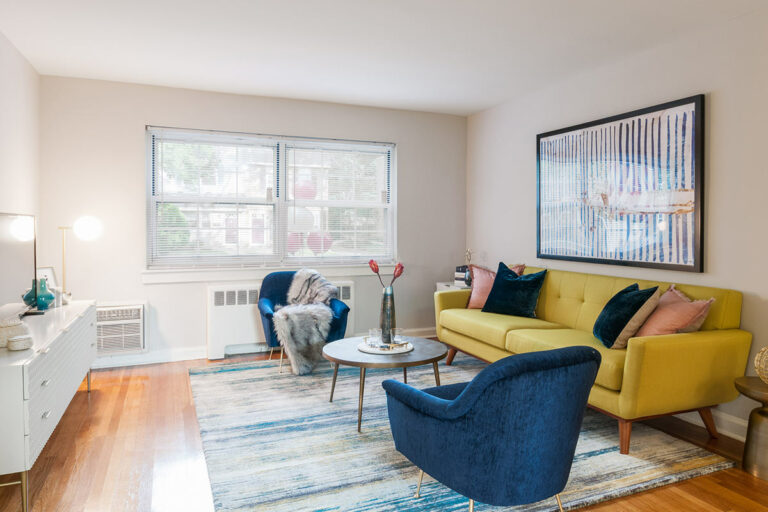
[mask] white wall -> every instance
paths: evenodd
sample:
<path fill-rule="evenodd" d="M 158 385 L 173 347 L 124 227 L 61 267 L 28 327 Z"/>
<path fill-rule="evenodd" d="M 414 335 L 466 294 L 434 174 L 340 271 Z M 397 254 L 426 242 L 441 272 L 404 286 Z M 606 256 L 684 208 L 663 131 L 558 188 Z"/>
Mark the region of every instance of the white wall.
<path fill-rule="evenodd" d="M 766 121 L 768 117 L 768 18 L 765 13 L 722 23 L 675 42 L 575 76 L 529 95 L 472 116 L 468 121 L 467 243 L 484 263 L 494 266 L 500 259 L 512 263 L 523 262 L 561 269 L 709 285 L 740 290 L 744 293 L 742 327 L 754 333 L 753 354 L 768 343 L 768 274 L 765 270 L 768 245 L 765 204 L 768 187 L 768 159 L 766 155 Z M 536 134 L 696 94 L 706 93 L 705 160 L 705 273 L 697 274 L 536 259 Z M 748 412 L 756 403 L 744 398 L 722 406 L 718 423 L 736 435 L 743 434 Z M 749 372 L 754 374 L 750 359 Z"/>
<path fill-rule="evenodd" d="M 70 223 L 81 214 L 92 214 L 104 220 L 104 237 L 90 244 L 73 239 L 68 247 L 68 288 L 78 297 L 109 301 L 144 299 L 150 302 L 149 335 L 155 358 L 197 357 L 204 354 L 206 283 L 176 284 L 142 284 L 145 265 L 146 158 L 145 125 L 150 125 L 272 134 L 397 142 L 398 256 L 408 268 L 396 285 L 396 305 L 398 325 L 405 328 L 434 328 L 433 295 L 436 280 L 451 280 L 453 266 L 463 261 L 465 234 L 465 171 L 466 119 L 462 117 L 311 102 L 203 92 L 178 89 L 45 76 L 41 84 L 41 218 L 39 252 L 39 264 L 60 266 L 60 249 L 57 226 Z M 373 274 L 355 278 L 358 303 L 352 312 L 357 333 L 377 324 L 381 289 Z"/>
<path fill-rule="evenodd" d="M 38 154 L 38 126 L 39 76 L 33 68 L 6 38 L 0 32 L 0 212 L 37 214 Z"/>

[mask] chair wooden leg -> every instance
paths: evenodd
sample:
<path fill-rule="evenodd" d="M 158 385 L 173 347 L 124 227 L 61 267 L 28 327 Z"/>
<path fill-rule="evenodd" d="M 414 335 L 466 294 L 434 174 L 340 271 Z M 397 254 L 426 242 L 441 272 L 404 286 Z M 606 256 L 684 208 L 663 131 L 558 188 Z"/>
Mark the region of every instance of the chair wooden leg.
<path fill-rule="evenodd" d="M 274 347 L 271 347 L 270 349 L 269 360 L 272 360 L 273 353 L 274 351 Z"/>
<path fill-rule="evenodd" d="M 424 470 L 420 470 L 419 475 L 416 493 L 415 492 L 414 498 L 419 498 L 420 496 L 420 489 L 422 482 L 424 474 Z"/>
<path fill-rule="evenodd" d="M 469 501 L 469 512 L 474 512 L 474 501 L 475 500 L 471 499 Z"/>
<path fill-rule="evenodd" d="M 627 454 L 629 453 L 632 423 L 630 420 L 619 419 L 620 452 L 622 454 Z"/>
<path fill-rule="evenodd" d="M 711 437 L 716 439 L 719 435 L 717 431 L 715 422 L 713 417 L 712 412 L 710 407 L 706 407 L 698 410 L 701 418 L 710 436 Z"/>
<path fill-rule="evenodd" d="M 280 350 L 280 356 L 279 373 L 282 373 L 283 362 L 284 354 L 284 349 L 281 345 Z"/>
<path fill-rule="evenodd" d="M 446 365 L 449 366 L 451 365 L 456 355 L 457 351 L 455 348 L 449 348 L 447 356 L 445 362 Z"/>
<path fill-rule="evenodd" d="M 564 510 L 562 504 L 561 499 L 559 494 L 555 494 L 557 495 L 555 496 L 558 504 L 559 510 L 561 512 Z"/>

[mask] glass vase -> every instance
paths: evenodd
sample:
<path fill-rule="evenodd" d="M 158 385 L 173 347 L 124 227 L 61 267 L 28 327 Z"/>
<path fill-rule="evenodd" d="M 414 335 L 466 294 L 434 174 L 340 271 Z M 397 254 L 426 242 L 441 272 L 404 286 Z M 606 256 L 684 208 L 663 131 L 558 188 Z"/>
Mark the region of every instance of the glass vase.
<path fill-rule="evenodd" d="M 382 344 L 391 344 L 391 329 L 396 326 L 395 306 L 394 301 L 394 295 L 392 286 L 387 286 L 383 291 L 380 315 L 380 323 Z"/>

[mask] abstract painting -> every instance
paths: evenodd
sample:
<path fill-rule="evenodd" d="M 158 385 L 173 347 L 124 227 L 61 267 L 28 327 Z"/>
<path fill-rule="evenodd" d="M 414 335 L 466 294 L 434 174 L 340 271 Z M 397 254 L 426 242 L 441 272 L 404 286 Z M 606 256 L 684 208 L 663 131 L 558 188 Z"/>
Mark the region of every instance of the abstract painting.
<path fill-rule="evenodd" d="M 537 225 L 537 256 L 541 258 L 570 260 L 702 272 L 702 232 L 704 95 L 687 98 L 575 126 L 537 135 L 538 178 Z"/>

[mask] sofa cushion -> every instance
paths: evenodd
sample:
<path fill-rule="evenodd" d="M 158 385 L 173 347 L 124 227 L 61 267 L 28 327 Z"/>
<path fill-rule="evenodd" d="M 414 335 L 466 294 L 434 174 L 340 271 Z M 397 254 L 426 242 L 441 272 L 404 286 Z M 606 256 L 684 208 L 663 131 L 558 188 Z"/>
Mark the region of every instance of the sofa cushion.
<path fill-rule="evenodd" d="M 626 348 L 629 338 L 635 335 L 645 321 L 651 314 L 657 306 L 659 301 L 659 293 L 658 286 L 640 290 L 638 284 L 634 283 L 615 294 L 608 302 L 598 317 L 594 325 L 593 334 L 608 348 L 620 349 Z"/>
<path fill-rule="evenodd" d="M 488 312 L 535 318 L 535 311 L 542 285 L 546 274 L 546 270 L 533 274 L 519 276 L 501 261 L 490 292 L 482 309 L 484 312 Z"/>
<path fill-rule="evenodd" d="M 555 323 L 533 318 L 522 317 L 483 312 L 476 309 L 448 309 L 442 311 L 440 315 L 440 322 L 441 326 L 472 338 L 474 338 L 501 349 L 505 349 L 506 335 L 512 329 L 554 329 L 562 327 Z"/>
<path fill-rule="evenodd" d="M 515 353 L 524 353 L 536 351 L 548 350 L 572 346 L 589 346 L 599 351 L 602 357 L 602 361 L 595 381 L 598 385 L 620 392 L 623 378 L 624 364 L 626 356 L 626 349 L 610 349 L 604 346 L 602 342 L 589 333 L 584 331 L 572 329 L 553 329 L 549 330 L 535 329 L 521 329 L 512 331 L 507 334 L 505 348 L 509 351 Z"/>

